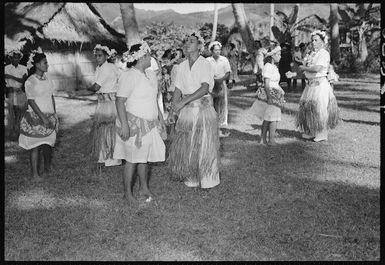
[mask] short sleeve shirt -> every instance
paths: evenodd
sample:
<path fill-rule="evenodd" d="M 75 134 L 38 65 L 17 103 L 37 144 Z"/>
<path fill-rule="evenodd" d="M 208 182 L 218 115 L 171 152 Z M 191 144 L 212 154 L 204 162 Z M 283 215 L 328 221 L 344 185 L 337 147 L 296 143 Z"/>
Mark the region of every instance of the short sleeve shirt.
<path fill-rule="evenodd" d="M 35 75 L 31 75 L 25 82 L 25 91 L 27 99 L 33 99 L 42 112 L 47 113 L 54 113 L 54 110 L 52 100 L 53 93 L 54 89 L 54 85 L 52 81 L 49 76 L 45 75 L 46 79 L 42 80 L 38 79 Z M 33 109 L 28 104 L 28 111 L 33 111 Z"/>
<path fill-rule="evenodd" d="M 146 120 L 155 120 L 158 116 L 157 93 L 158 95 L 157 79 L 156 75 L 154 71 L 148 68 L 145 70 L 145 74 L 134 68 L 131 68 L 127 70 L 122 72 L 119 78 L 118 82 L 117 97 L 122 97 L 127 98 L 125 105 L 126 107 L 126 111 L 136 116 Z"/>
<path fill-rule="evenodd" d="M 209 92 L 213 92 L 212 91 L 214 84 L 214 74 L 210 62 L 206 60 L 203 56 L 199 56 L 190 69 L 189 60 L 186 60 L 180 63 L 175 82 L 175 87 L 181 90 L 184 95 L 192 94 L 202 86 L 202 83 L 207 83 L 209 86 Z"/>
<path fill-rule="evenodd" d="M 22 78 L 23 76 L 28 74 L 27 67 L 23 65 L 18 64 L 18 65 L 16 68 L 14 65 L 10 64 L 6 66 L 5 65 L 4 72 L 6 74 L 12 75 L 18 78 Z M 7 87 L 20 88 L 23 86 L 23 85 L 24 84 L 12 79 L 7 78 L 5 79 Z"/>
<path fill-rule="evenodd" d="M 116 86 L 117 84 L 117 80 L 119 76 L 119 71 L 116 65 L 106 62 L 101 65 L 96 67 L 95 78 L 95 83 L 101 86 L 101 88 L 96 92 L 99 93 L 109 93 L 116 92 L 117 88 Z"/>
<path fill-rule="evenodd" d="M 327 76 L 327 72 L 330 64 L 330 56 L 329 52 L 324 49 L 320 49 L 318 52 L 317 51 L 311 59 L 310 57 L 310 61 L 308 66 L 312 66 L 317 65 L 322 66 L 321 72 L 313 73 L 305 71 L 305 76 L 310 79 L 312 78 L 323 77 Z"/>
<path fill-rule="evenodd" d="M 222 78 L 227 72 L 231 72 L 231 69 L 230 64 L 227 58 L 223 56 L 218 56 L 220 57 L 216 60 L 212 57 L 205 58 L 211 63 L 213 70 L 215 80 L 216 79 Z"/>
<path fill-rule="evenodd" d="M 263 68 L 262 75 L 265 79 L 266 78 L 270 79 L 270 86 L 275 87 L 279 86 L 280 77 L 279 70 L 276 66 L 270 63 L 266 63 L 264 67 Z"/>

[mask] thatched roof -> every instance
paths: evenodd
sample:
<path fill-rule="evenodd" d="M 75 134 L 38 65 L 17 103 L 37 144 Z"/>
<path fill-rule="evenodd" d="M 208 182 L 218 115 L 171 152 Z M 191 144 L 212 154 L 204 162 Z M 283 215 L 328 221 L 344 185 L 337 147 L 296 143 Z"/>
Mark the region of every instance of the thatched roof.
<path fill-rule="evenodd" d="M 118 46 L 124 45 L 124 35 L 116 31 L 109 26 L 100 15 L 96 9 L 89 3 L 66 3 L 44 2 L 34 2 L 8 3 L 5 4 L 5 12 L 4 39 L 5 50 L 16 47 L 22 49 L 28 41 L 46 40 L 71 43 L 112 43 Z"/>

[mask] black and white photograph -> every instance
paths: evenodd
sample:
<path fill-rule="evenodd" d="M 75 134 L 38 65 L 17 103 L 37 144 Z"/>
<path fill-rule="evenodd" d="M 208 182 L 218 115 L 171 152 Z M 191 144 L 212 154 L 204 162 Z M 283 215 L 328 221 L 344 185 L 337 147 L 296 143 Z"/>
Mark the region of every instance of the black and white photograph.
<path fill-rule="evenodd" d="M 3 191 L 4 262 L 36 261 L 195 261 L 381 261 L 380 224 L 381 148 L 384 144 L 381 133 L 381 119 L 385 113 L 385 31 L 381 23 L 381 3 L 288 3 L 284 1 L 268 3 L 117 2 L 3 2 L 4 61 L 3 84 L 4 112 L 3 135 Z"/>

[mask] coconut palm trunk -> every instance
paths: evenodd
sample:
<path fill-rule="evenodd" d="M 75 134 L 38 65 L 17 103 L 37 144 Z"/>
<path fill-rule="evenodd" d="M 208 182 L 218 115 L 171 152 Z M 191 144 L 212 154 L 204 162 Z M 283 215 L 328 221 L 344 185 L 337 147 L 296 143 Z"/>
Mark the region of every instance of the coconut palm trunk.
<path fill-rule="evenodd" d="M 240 33 L 244 42 L 246 46 L 246 48 L 249 54 L 253 54 L 254 48 L 254 41 L 252 33 L 250 28 L 248 24 L 248 19 L 247 19 L 243 4 L 234 4 L 233 2 L 232 7 L 235 19 L 235 21 L 240 31 Z M 251 57 L 253 58 L 253 64 L 255 59 L 255 58 Z"/>
<path fill-rule="evenodd" d="M 330 4 L 330 26 L 331 46 L 331 58 L 332 58 L 334 62 L 339 63 L 340 61 L 340 49 L 339 30 L 339 26 L 338 21 L 339 23 L 338 14 L 338 4 Z"/>
<path fill-rule="evenodd" d="M 138 27 L 135 15 L 135 11 L 133 3 L 119 3 L 124 27 L 126 40 L 126 44 L 128 48 L 133 44 L 138 42 L 140 39 Z"/>
<path fill-rule="evenodd" d="M 217 30 L 218 16 L 218 10 L 217 5 L 218 4 L 214 3 L 214 16 L 213 29 L 212 34 L 211 41 L 215 41 L 216 37 Z"/>

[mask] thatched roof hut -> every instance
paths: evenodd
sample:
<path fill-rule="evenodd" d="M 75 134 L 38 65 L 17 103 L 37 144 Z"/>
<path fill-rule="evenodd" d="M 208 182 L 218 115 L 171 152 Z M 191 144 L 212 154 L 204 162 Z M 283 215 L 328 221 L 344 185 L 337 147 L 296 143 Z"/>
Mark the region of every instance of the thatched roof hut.
<path fill-rule="evenodd" d="M 5 12 L 4 39 L 5 51 L 15 47 L 23 49 L 28 42 L 37 44 L 41 41 L 47 40 L 53 42 L 70 44 L 79 43 L 104 43 L 117 48 L 125 48 L 124 35 L 116 31 L 107 24 L 96 9 L 89 3 L 66 3 L 44 2 L 28 2 L 17 3 L 13 2 L 11 3 L 5 3 Z"/>
<path fill-rule="evenodd" d="M 124 51 L 126 47 L 124 35 L 116 31 L 107 24 L 91 3 L 83 3 L 27 2 L 15 3 L 5 3 L 4 47 L 5 52 L 16 47 L 22 50 L 25 55 L 21 62 L 24 63 L 28 60 L 29 52 L 39 46 L 47 56 L 49 66 L 48 73 L 54 79 L 56 90 L 64 90 L 69 91 L 89 86 L 93 82 L 94 72 L 96 66 L 96 62 L 92 52 L 95 45 L 99 43 L 115 49 L 119 52 Z"/>

